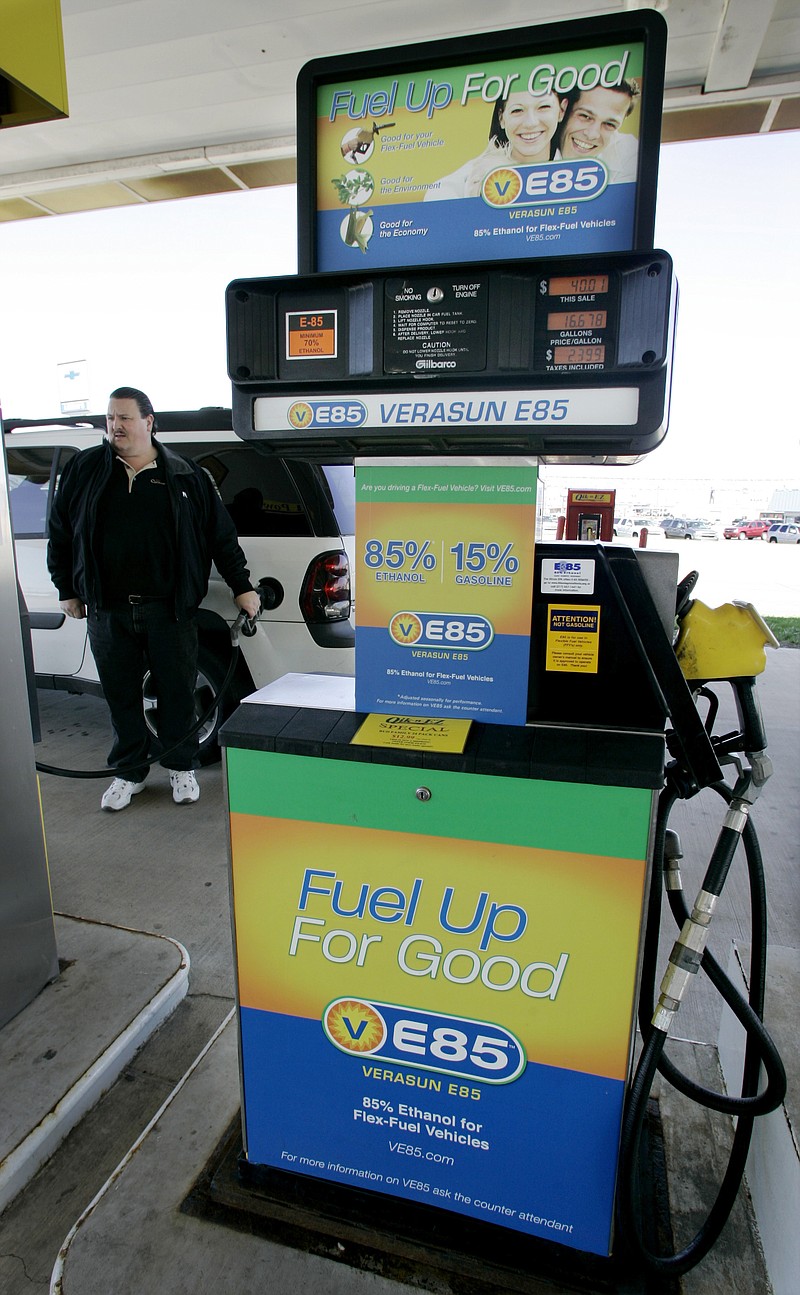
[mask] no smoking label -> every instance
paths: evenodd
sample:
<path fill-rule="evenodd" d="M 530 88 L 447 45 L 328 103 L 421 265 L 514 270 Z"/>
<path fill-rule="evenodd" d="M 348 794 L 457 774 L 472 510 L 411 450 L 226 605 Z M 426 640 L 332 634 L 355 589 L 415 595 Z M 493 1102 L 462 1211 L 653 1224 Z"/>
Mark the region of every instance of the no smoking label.
<path fill-rule="evenodd" d="M 314 312 L 286 312 L 286 353 L 288 359 L 317 358 L 335 358 L 337 354 L 337 312 L 333 310 Z"/>

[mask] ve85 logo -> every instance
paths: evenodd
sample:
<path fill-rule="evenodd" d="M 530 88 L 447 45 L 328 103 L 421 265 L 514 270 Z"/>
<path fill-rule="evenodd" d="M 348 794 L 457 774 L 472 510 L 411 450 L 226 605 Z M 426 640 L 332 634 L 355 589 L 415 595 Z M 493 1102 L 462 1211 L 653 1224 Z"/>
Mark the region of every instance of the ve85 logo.
<path fill-rule="evenodd" d="M 467 615 L 402 611 L 394 614 L 389 623 L 388 630 L 392 638 L 398 645 L 406 647 L 449 647 L 475 651 L 484 649 L 492 642 L 494 635 L 493 627 L 485 617 L 475 614 Z"/>
<path fill-rule="evenodd" d="M 460 1078 L 499 1084 L 513 1082 L 525 1070 L 527 1059 L 521 1042 L 511 1031 L 498 1024 L 389 1003 L 351 998 L 338 998 L 327 1006 L 322 1017 L 323 1029 L 329 1041 L 342 1052 L 381 1061 L 454 1075 Z"/>
<path fill-rule="evenodd" d="M 562 200 L 583 201 L 598 196 L 606 187 L 608 174 L 601 158 L 589 162 L 564 160 L 531 166 L 494 168 L 484 179 L 481 188 L 481 197 L 490 207 L 501 208 L 515 205 Z"/>
<path fill-rule="evenodd" d="M 362 426 L 366 422 L 367 414 L 366 406 L 358 400 L 339 400 L 323 399 L 319 400 L 297 401 L 293 402 L 287 411 L 287 419 L 290 425 L 297 430 L 306 430 L 312 428 L 345 426 L 350 427 Z"/>

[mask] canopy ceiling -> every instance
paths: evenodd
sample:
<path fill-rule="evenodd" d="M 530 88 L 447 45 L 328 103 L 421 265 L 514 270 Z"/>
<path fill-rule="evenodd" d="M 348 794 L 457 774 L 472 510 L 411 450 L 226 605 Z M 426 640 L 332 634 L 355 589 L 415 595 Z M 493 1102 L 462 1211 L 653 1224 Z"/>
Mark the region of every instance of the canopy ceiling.
<path fill-rule="evenodd" d="M 524 0 L 436 0 L 290 0 L 111 0 L 62 0 L 70 116 L 64 120 L 0 131 L 0 220 L 13 220 L 290 183 L 295 179 L 294 90 L 298 69 L 310 59 L 334 54 L 648 7 L 661 9 L 669 30 L 662 140 L 669 142 L 800 129 L 800 0 L 663 0 L 645 7 L 636 0 Z"/>

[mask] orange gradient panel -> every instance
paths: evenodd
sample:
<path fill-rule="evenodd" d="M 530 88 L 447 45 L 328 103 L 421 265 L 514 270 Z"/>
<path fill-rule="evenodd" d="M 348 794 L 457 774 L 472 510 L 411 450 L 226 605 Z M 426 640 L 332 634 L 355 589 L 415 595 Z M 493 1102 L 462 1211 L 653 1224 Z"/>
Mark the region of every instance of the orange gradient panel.
<path fill-rule="evenodd" d="M 358 624 L 375 627 L 386 626 L 401 602 L 413 611 L 465 613 L 477 608 L 490 620 L 496 634 L 527 635 L 530 631 L 530 592 L 532 580 L 534 540 L 534 507 L 528 506 L 447 504 L 369 503 L 356 504 L 358 556 Z M 419 561 L 416 572 L 422 581 L 405 584 L 376 579 L 376 570 L 365 563 L 366 544 L 377 539 L 385 548 L 390 541 L 416 544 L 418 553 L 427 541 L 437 565 L 430 571 Z M 508 555 L 519 563 L 509 585 L 457 584 L 457 556 L 450 551 L 461 544 L 465 556 L 470 543 L 497 545 L 501 555 L 509 544 Z M 500 557 L 486 560 L 481 574 L 492 575 L 496 564 L 500 577 L 509 574 Z M 413 558 L 407 558 L 400 570 L 411 572 Z M 470 575 L 470 569 L 464 565 L 461 575 Z"/>
<path fill-rule="evenodd" d="M 231 819 L 234 907 L 240 1005 L 319 1020 L 334 1000 L 382 1001 L 504 1025 L 520 1038 L 531 1061 L 620 1079 L 627 1069 L 645 869 L 645 860 L 623 859 L 337 825 L 232 814 Z M 522 991 L 523 979 L 533 994 Z"/>

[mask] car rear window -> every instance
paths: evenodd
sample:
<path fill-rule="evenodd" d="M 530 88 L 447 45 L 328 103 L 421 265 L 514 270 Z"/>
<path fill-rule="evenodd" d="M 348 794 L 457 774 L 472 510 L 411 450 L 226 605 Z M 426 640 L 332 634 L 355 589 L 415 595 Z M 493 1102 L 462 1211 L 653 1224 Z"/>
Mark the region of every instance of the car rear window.
<path fill-rule="evenodd" d="M 223 443 L 210 445 L 205 442 L 174 445 L 175 450 L 184 457 L 191 458 L 211 475 L 240 536 L 311 536 L 314 532 L 301 492 L 285 462 L 279 458 L 266 456 L 244 444 Z"/>
<path fill-rule="evenodd" d="M 333 500 L 335 513 L 341 535 L 351 535 L 355 533 L 355 486 L 354 469 L 352 465 L 328 465 L 323 469 Z"/>

